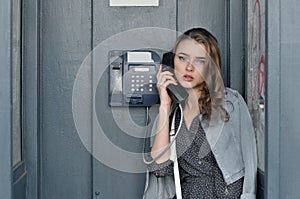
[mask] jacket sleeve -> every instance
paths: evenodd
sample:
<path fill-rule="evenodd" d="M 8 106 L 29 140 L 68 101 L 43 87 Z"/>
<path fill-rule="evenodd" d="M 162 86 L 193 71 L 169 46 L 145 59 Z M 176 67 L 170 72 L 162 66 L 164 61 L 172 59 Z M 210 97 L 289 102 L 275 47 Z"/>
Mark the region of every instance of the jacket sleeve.
<path fill-rule="evenodd" d="M 239 109 L 240 119 L 241 145 L 243 159 L 245 167 L 245 171 L 243 187 L 243 191 L 241 197 L 241 199 L 256 199 L 256 186 L 257 164 L 257 154 L 255 134 L 254 132 L 252 120 L 247 106 L 244 100 L 240 94 L 239 97 Z"/>
<path fill-rule="evenodd" d="M 147 168 L 149 172 L 153 172 L 155 176 L 159 177 L 170 176 L 168 175 L 173 175 L 173 169 L 174 165 L 172 160 L 168 160 L 162 163 L 159 163 L 155 162 L 155 161 L 149 164 L 147 164 Z M 152 158 L 149 154 L 148 156 L 148 160 L 152 160 Z"/>

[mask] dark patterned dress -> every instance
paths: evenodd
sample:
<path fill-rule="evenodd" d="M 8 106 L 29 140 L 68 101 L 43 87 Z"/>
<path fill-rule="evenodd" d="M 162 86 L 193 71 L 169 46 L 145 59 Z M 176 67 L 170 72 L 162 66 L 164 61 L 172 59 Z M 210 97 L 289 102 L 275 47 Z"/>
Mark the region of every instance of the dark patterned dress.
<path fill-rule="evenodd" d="M 240 197 L 242 193 L 243 182 L 243 178 L 240 179 L 228 185 L 227 186 L 224 180 L 220 169 L 218 166 L 213 154 L 207 141 L 205 133 L 201 125 L 200 119 L 199 115 L 193 119 L 189 130 L 183 120 L 181 128 L 177 137 L 176 138 L 176 149 L 177 153 L 180 177 L 182 193 L 182 197 L 185 199 L 236 199 Z M 160 164 L 153 163 L 148 166 L 149 171 L 153 171 L 158 176 L 173 175 L 173 162 L 170 160 Z M 178 126 L 180 118 L 176 115 L 176 125 Z"/>

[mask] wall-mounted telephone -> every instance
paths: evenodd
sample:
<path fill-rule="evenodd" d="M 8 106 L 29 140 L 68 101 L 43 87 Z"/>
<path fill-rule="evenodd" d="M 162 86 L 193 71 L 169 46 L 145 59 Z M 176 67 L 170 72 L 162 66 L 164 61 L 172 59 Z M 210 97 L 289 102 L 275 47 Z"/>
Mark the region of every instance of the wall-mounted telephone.
<path fill-rule="evenodd" d="M 110 80 L 109 91 L 110 89 L 109 98 L 109 106 L 150 106 L 159 103 L 159 97 L 156 85 L 157 81 L 156 79 L 156 75 L 158 71 L 160 63 L 160 56 L 156 52 L 148 50 L 136 50 L 132 51 L 120 50 L 114 50 L 109 52 L 109 64 Z"/>
<path fill-rule="evenodd" d="M 170 84 L 167 88 L 168 93 L 171 98 L 175 103 L 179 103 L 185 100 L 188 96 L 188 94 L 186 90 L 180 85 L 178 85 Z M 174 73 L 174 53 L 170 52 L 166 52 L 168 53 L 163 54 L 162 63 L 162 71 L 169 71 L 173 73 Z"/>

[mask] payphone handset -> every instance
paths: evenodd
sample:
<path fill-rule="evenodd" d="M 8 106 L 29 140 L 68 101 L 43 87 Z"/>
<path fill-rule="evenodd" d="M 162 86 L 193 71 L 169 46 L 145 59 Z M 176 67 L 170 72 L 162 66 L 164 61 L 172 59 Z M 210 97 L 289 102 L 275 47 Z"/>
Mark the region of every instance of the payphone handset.
<path fill-rule="evenodd" d="M 160 56 L 156 52 L 148 50 L 135 50 L 131 51 L 123 50 L 113 50 L 109 52 L 109 64 L 110 80 L 109 106 L 140 106 L 144 107 L 151 106 L 159 102 L 159 97 L 156 85 L 157 81 L 156 77 L 160 64 Z"/>
<path fill-rule="evenodd" d="M 173 101 L 173 102 L 178 103 L 180 103 L 185 100 L 188 96 L 188 94 L 186 90 L 180 85 L 177 85 L 171 84 L 167 86 L 167 90 L 169 95 Z M 168 52 L 163 54 L 162 63 L 162 71 L 169 71 L 173 73 L 174 73 L 174 53 L 172 52 Z"/>

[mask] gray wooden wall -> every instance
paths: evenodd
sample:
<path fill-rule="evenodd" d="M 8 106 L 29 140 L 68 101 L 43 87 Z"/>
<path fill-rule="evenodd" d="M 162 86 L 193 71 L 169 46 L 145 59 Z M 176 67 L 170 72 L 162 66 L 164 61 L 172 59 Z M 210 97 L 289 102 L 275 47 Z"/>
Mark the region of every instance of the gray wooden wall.
<path fill-rule="evenodd" d="M 220 41 L 224 61 L 224 74 L 226 83 L 242 92 L 244 87 L 237 71 L 244 71 L 243 67 L 237 66 L 244 62 L 239 59 L 243 56 L 243 47 L 242 24 L 236 16 L 241 16 L 242 6 L 235 1 L 160 0 L 160 7 L 137 9 L 146 15 L 133 15 L 137 8 L 109 8 L 107 0 L 102 2 L 77 0 L 70 1 L 62 0 L 25 0 L 23 4 L 23 33 L 22 37 L 23 47 L 23 129 L 24 135 L 23 146 L 27 177 L 27 198 L 35 199 L 40 198 L 117 198 L 127 196 L 131 198 L 140 198 L 144 184 L 143 174 L 123 173 L 107 167 L 91 157 L 89 152 L 90 148 L 85 148 L 77 133 L 72 111 L 72 94 L 76 75 L 83 61 L 93 48 L 113 34 L 134 28 L 153 26 L 182 31 L 190 27 L 200 25 L 212 30 Z M 300 138 L 298 117 L 300 112 L 297 102 L 300 75 L 298 70 L 300 43 L 298 38 L 300 23 L 298 12 L 300 4 L 297 0 L 284 1 L 276 0 L 271 3 L 266 2 L 266 48 L 267 66 L 266 121 L 266 134 L 265 197 L 275 199 L 299 199 L 299 160 L 298 156 Z M 13 189 L 12 152 L 12 85 L 12 31 L 12 1 L 0 0 L 0 43 L 1 81 L 0 88 L 1 114 L 0 127 L 1 131 L 0 148 L 0 198 L 13 198 L 14 191 L 23 194 L 24 190 Z M 123 135 L 121 130 L 116 128 L 118 132 L 113 132 L 112 137 L 121 146 L 131 144 L 134 150 L 141 149 L 141 140 Z M 110 108 L 106 106 L 107 98 L 105 93 L 100 99 L 100 111 L 110 113 L 101 119 L 106 129 L 111 126 Z M 94 67 L 91 63 L 86 74 L 91 80 L 87 87 L 87 102 L 92 104 L 93 71 Z M 132 116 L 137 123 L 144 123 L 143 110 L 133 110 Z M 92 122 L 87 128 L 91 135 L 93 130 L 93 119 L 92 114 L 86 119 Z M 107 88 L 107 75 L 102 80 L 104 94 Z M 116 134 L 122 135 L 118 140 Z M 86 111 L 92 112 L 92 107 Z"/>
<path fill-rule="evenodd" d="M 266 188 L 265 193 L 268 197 L 273 199 L 294 199 L 299 198 L 300 194 L 299 185 L 300 187 L 300 176 L 299 167 L 300 161 L 298 153 L 300 149 L 299 119 L 300 109 L 298 102 L 300 95 L 298 91 L 300 86 L 299 79 L 300 75 L 299 66 L 300 59 L 299 55 L 300 45 L 300 40 L 298 35 L 300 34 L 300 16 L 298 11 L 300 8 L 300 2 L 295 0 L 286 1 L 284 2 L 277 0 L 267 3 L 267 33 L 268 37 L 267 42 L 267 61 L 268 65 L 267 76 L 267 101 L 266 124 Z"/>
<path fill-rule="evenodd" d="M 0 102 L 1 100 L 0 107 L 0 129 L 1 135 L 0 144 L 1 148 L 0 153 L 0 157 L 1 161 L 0 166 L 0 198 L 11 198 L 13 193 L 12 186 L 13 181 L 12 174 L 12 138 L 11 134 L 12 124 L 12 110 L 10 105 L 12 101 L 12 89 L 11 80 L 12 72 L 11 74 L 12 62 L 11 63 L 12 55 L 12 51 L 11 53 L 12 45 L 12 12 L 11 8 L 12 8 L 11 2 L 7 1 L 0 1 L 0 6 L 1 10 L 0 15 L 0 46 L 1 44 L 0 53 Z"/>
<path fill-rule="evenodd" d="M 24 127 L 26 134 L 24 141 L 25 154 L 27 173 L 27 193 L 29 198 L 79 198 L 125 198 L 140 198 L 143 191 L 145 178 L 144 173 L 125 172 L 108 166 L 96 157 L 91 156 L 91 151 L 98 149 L 98 142 L 94 140 L 95 136 L 95 123 L 100 122 L 108 138 L 117 146 L 129 151 L 140 152 L 142 148 L 142 139 L 126 134 L 117 126 L 112 114 L 112 110 L 108 105 L 108 74 L 107 67 L 108 61 L 106 57 L 108 49 L 99 55 L 106 61 L 100 63 L 90 53 L 113 36 L 139 28 L 154 27 L 172 31 L 178 31 L 182 32 L 189 28 L 199 26 L 207 28 L 217 37 L 221 48 L 224 80 L 227 85 L 237 89 L 242 93 L 244 92 L 243 72 L 244 68 L 243 31 L 243 6 L 240 1 L 198 0 L 160 0 L 158 7 L 109 7 L 109 1 L 59 0 L 28 0 L 23 2 L 23 38 L 24 114 Z M 84 71 L 84 84 L 79 96 L 83 96 L 84 109 L 80 109 L 79 114 L 85 116 L 79 125 L 74 119 L 74 89 L 83 63 L 88 63 Z M 134 124 L 141 127 L 135 132 L 139 136 L 143 136 L 143 127 L 146 117 L 144 108 L 130 109 L 130 114 Z M 166 50 L 172 47 L 175 37 L 159 43 Z M 101 91 L 97 98 L 98 102 L 94 102 L 94 90 L 97 86 Z M 132 128 L 132 124 L 126 118 L 121 125 L 126 128 Z M 97 74 L 98 70 L 104 71 L 98 83 Z M 84 129 L 84 140 L 79 133 L 80 129 Z M 134 162 L 128 164 L 127 167 L 136 167 Z M 127 112 L 123 109 L 118 108 L 119 113 Z M 112 155 L 111 160 L 117 161 Z M 94 116 L 94 110 L 99 113 Z M 109 151 L 104 151 L 109 155 Z"/>
<path fill-rule="evenodd" d="M 77 73 L 81 65 L 92 49 L 114 35 L 137 28 L 148 27 L 155 27 L 183 31 L 191 27 L 202 26 L 213 32 L 219 40 L 224 61 L 227 53 L 227 32 L 228 6 L 225 1 L 214 0 L 209 2 L 196 0 L 181 1 L 171 0 L 161 0 L 159 7 L 109 7 L 108 1 L 56 0 L 41 1 L 40 8 L 40 87 L 40 136 L 41 158 L 40 162 L 41 174 L 40 186 L 42 198 L 119 198 L 140 198 L 143 191 L 145 177 L 143 173 L 137 173 L 123 172 L 109 167 L 90 155 L 89 151 L 81 141 L 74 123 L 72 112 L 72 92 Z M 142 139 L 127 136 L 114 124 L 111 111 L 108 105 L 108 74 L 106 70 L 100 81 L 102 94 L 97 103 L 99 107 L 96 111 L 101 112 L 100 122 L 111 140 L 118 146 L 137 152 L 142 150 Z M 132 109 L 131 114 L 137 124 L 142 125 L 145 120 L 145 108 Z M 94 105 L 92 89 L 96 84 L 90 82 L 83 93 L 86 97 L 87 103 Z M 91 126 L 85 128 L 92 134 L 93 130 L 93 124 L 92 109 L 89 109 L 90 113 L 86 118 Z M 87 78 L 94 79 L 93 73 L 98 69 L 91 65 L 87 70 Z M 167 41 L 163 48 L 168 49 L 172 47 Z M 226 62 L 224 62 L 224 72 L 226 72 Z M 108 63 L 104 63 L 101 67 L 107 67 Z M 125 126 L 131 123 L 124 122 Z M 139 135 L 143 135 L 141 129 Z"/>
<path fill-rule="evenodd" d="M 49 0 L 40 2 L 40 13 L 41 21 L 39 22 L 40 30 L 40 68 L 39 77 L 40 87 L 39 91 L 40 101 L 40 158 L 40 166 L 41 170 L 40 179 L 40 189 L 41 198 L 45 199 L 52 198 L 91 198 L 91 183 L 92 179 L 91 160 L 91 156 L 82 144 L 77 134 L 72 115 L 72 91 L 75 77 L 78 69 L 85 57 L 91 51 L 92 31 L 91 1 L 74 0 L 70 1 L 64 0 Z"/>

